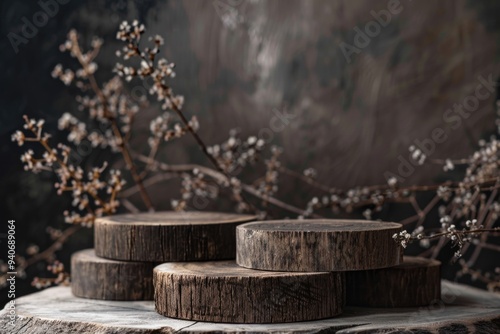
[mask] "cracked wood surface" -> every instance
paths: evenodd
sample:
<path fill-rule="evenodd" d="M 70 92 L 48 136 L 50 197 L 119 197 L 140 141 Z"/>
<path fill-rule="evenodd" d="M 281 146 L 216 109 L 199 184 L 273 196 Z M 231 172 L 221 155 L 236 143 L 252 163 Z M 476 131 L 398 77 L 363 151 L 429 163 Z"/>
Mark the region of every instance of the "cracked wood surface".
<path fill-rule="evenodd" d="M 353 220 L 338 220 L 328 219 L 320 220 L 312 219 L 295 221 L 287 220 L 280 220 L 248 223 L 237 227 L 236 232 L 237 255 L 236 262 L 243 267 L 262 270 L 311 272 L 316 271 L 332 271 L 365 270 L 383 268 L 398 265 L 402 259 L 400 245 L 393 241 L 392 236 L 400 231 L 402 225 L 395 223 Z"/>
<path fill-rule="evenodd" d="M 345 304 L 345 276 L 343 272 L 277 272 L 253 270 L 240 267 L 233 261 L 168 263 L 157 266 L 154 270 L 155 302 L 157 312 L 166 316 L 180 319 L 232 323 L 278 323 L 304 321 L 330 318 L 341 313 Z"/>
<path fill-rule="evenodd" d="M 154 213 L 126 214 L 96 219 L 94 238 L 96 255 L 102 257 L 115 260 L 130 261 L 164 262 L 179 261 L 203 261 L 235 259 L 235 230 L 237 225 L 254 220 L 256 216 L 214 212 L 157 212 Z"/>
<path fill-rule="evenodd" d="M 352 333 L 401 333 L 405 330 L 413 330 L 413 333 L 500 333 L 500 296 L 470 287 L 442 280 L 442 303 L 432 307 L 385 309 L 347 307 L 342 315 L 329 319 L 297 323 L 260 325 L 211 323 L 179 320 L 164 317 L 154 312 L 154 301 L 134 301 L 130 302 L 90 300 L 74 297 L 69 287 L 55 287 L 17 299 L 17 318 L 12 328 L 9 324 L 7 309 L 0 312 L 0 333 L 39 334 L 51 333 L 114 334 L 157 334 L 178 332 L 183 333 L 213 333 L 218 332 L 245 333 L 337 333 L 341 334 Z"/>
<path fill-rule="evenodd" d="M 154 291 L 152 282 L 153 278 L 153 270 L 156 264 L 151 262 L 131 262 L 111 260 L 103 258 L 97 257 L 93 249 L 86 249 L 73 254 L 71 260 L 71 286 L 73 294 L 78 297 L 87 298 L 109 300 L 153 300 L 154 295 Z"/>

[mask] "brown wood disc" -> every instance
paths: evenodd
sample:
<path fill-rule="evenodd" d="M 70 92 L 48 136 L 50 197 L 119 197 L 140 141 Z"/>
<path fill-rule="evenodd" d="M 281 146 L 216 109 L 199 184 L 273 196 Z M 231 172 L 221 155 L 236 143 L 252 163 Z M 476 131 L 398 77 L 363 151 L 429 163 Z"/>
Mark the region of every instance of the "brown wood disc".
<path fill-rule="evenodd" d="M 253 270 L 240 267 L 233 261 L 218 261 L 216 262 L 168 263 L 157 266 L 154 270 L 155 302 L 156 311 L 160 314 L 173 318 L 202 321 L 233 323 L 280 323 L 313 320 L 332 317 L 341 313 L 345 302 L 345 286 L 344 273 L 325 272 L 305 273 L 274 272 Z"/>
<path fill-rule="evenodd" d="M 93 249 L 86 249 L 73 254 L 71 260 L 71 286 L 73 294 L 78 297 L 107 300 L 120 300 L 124 301 L 141 300 L 152 300 L 154 295 L 153 282 L 153 273 L 154 263 L 140 262 L 128 262 L 105 259 L 96 256 Z"/>
<path fill-rule="evenodd" d="M 375 270 L 346 272 L 347 284 L 347 301 L 348 305 L 356 306 L 377 307 L 408 307 L 427 306 L 440 301 L 441 288 L 440 275 L 440 262 L 436 260 L 432 260 L 419 257 L 413 257 L 405 256 L 402 264 L 394 267 Z"/>
<path fill-rule="evenodd" d="M 256 216 L 210 212 L 158 212 L 156 213 L 148 213 L 117 215 L 98 219 L 95 224 L 95 251 L 98 256 L 117 260 L 159 262 L 212 260 L 235 259 L 235 227 L 242 223 L 254 220 Z"/>
<path fill-rule="evenodd" d="M 254 269 L 285 271 L 339 271 L 372 269 L 388 267 L 399 264 L 402 256 L 399 244 L 394 241 L 392 236 L 400 231 L 401 225 L 396 223 L 350 220 L 313 220 L 285 220 L 248 223 L 237 227 L 237 263 L 241 266 Z"/>

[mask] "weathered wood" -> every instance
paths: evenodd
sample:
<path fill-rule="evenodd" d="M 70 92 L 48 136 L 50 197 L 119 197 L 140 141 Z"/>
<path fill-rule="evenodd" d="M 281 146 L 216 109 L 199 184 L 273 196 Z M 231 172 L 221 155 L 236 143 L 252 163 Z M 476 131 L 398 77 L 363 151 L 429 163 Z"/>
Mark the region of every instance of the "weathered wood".
<path fill-rule="evenodd" d="M 101 258 L 96 256 L 93 249 L 87 249 L 73 254 L 71 260 L 71 286 L 73 294 L 78 297 L 108 300 L 153 300 L 154 295 L 153 282 L 153 269 L 156 263 L 146 262 L 132 262 L 118 261 Z"/>
<path fill-rule="evenodd" d="M 176 261 L 221 260 L 235 258 L 235 227 L 242 223 L 254 220 L 256 216 L 224 213 L 206 212 L 158 212 L 156 213 L 148 213 L 119 215 L 98 219 L 95 224 L 95 251 L 98 256 L 116 260 L 133 261 L 165 262 Z"/>
<path fill-rule="evenodd" d="M 416 257 L 405 256 L 402 264 L 394 267 L 375 270 L 359 271 L 346 272 L 347 284 L 347 304 L 354 306 L 381 307 L 407 307 L 426 306 L 440 303 L 441 296 L 440 285 L 440 263 L 439 261 Z"/>
<path fill-rule="evenodd" d="M 260 271 L 238 267 L 234 261 L 217 261 L 218 262 L 186 263 L 168 263 L 157 266 L 154 270 L 155 302 L 157 312 L 165 316 L 180 319 L 232 323 L 279 323 L 313 320 L 333 317 L 341 313 L 345 302 L 345 286 L 344 273 L 335 273 L 331 272 L 299 273 Z"/>
<path fill-rule="evenodd" d="M 451 333 L 450 328 L 458 329 L 454 333 L 500 333 L 500 296 L 470 287 L 443 281 L 442 287 L 443 303 L 432 307 L 409 308 L 405 309 L 347 307 L 342 315 L 329 319 L 298 323 L 274 324 L 261 325 L 255 324 L 228 324 L 187 321 L 168 318 L 155 313 L 153 301 L 137 301 L 133 302 L 92 300 L 74 297 L 68 287 L 56 287 L 16 299 L 16 307 L 17 316 L 12 327 L 9 323 L 8 308 L 0 312 L 0 333 L 45 334 L 49 333 L 68 334 L 127 334 L 200 333 L 298 333 L 302 334 L 333 333 L 343 334 L 350 333 Z"/>
<path fill-rule="evenodd" d="M 393 234 L 399 232 L 401 228 L 401 224 L 383 222 L 348 220 L 281 220 L 249 223 L 237 227 L 237 262 L 240 266 L 256 269 L 284 271 L 340 271 L 374 269 L 388 267 L 399 264 L 402 257 L 400 247 L 392 238 Z"/>

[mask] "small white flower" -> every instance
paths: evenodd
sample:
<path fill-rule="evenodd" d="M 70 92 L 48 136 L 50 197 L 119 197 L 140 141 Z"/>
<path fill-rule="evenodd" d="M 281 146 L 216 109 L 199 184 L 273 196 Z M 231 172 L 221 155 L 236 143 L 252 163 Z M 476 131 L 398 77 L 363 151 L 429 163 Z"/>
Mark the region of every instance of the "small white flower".
<path fill-rule="evenodd" d="M 17 142 L 18 145 L 21 146 L 23 145 L 25 140 L 25 136 L 23 132 L 18 130 L 11 136 L 11 140 Z"/>
<path fill-rule="evenodd" d="M 396 177 L 390 177 L 387 181 L 388 185 L 391 187 L 395 187 L 397 185 L 398 181 Z"/>

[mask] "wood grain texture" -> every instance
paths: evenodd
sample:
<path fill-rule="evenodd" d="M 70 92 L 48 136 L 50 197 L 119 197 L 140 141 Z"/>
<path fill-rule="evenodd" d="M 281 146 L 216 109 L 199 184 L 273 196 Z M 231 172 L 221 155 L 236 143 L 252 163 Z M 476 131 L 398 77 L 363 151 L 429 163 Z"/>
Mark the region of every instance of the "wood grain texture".
<path fill-rule="evenodd" d="M 393 234 L 399 232 L 401 228 L 401 224 L 381 222 L 349 220 L 312 220 L 283 220 L 248 223 L 237 227 L 237 263 L 241 266 L 254 269 L 285 271 L 338 271 L 376 269 L 398 265 L 401 259 L 401 248 L 392 238 Z"/>
<path fill-rule="evenodd" d="M 259 271 L 238 267 L 234 261 L 219 261 L 200 263 L 168 263 L 157 266 L 154 270 L 155 304 L 158 313 L 168 317 L 190 320 L 232 323 L 280 323 L 313 320 L 332 317 L 341 313 L 345 302 L 345 286 L 344 273 L 298 273 Z"/>
<path fill-rule="evenodd" d="M 408 308 L 407 309 L 347 307 L 342 315 L 328 319 L 296 323 L 268 324 L 229 324 L 189 321 L 169 318 L 156 314 L 153 301 L 136 301 L 132 302 L 92 300 L 74 297 L 69 287 L 54 287 L 16 299 L 16 310 L 17 316 L 12 325 L 8 316 L 11 311 L 7 307 L 0 312 L 0 333 L 45 334 L 49 333 L 68 334 L 78 333 L 87 334 L 114 334 L 221 333 L 288 333 L 307 334 L 330 333 L 344 334 L 351 333 L 419 333 L 423 334 L 460 333 L 500 333 L 500 296 L 478 289 L 446 281 L 442 281 L 443 301 L 442 307 Z"/>
<path fill-rule="evenodd" d="M 153 300 L 154 293 L 153 284 L 153 269 L 156 263 L 142 262 L 128 262 L 111 260 L 97 257 L 93 249 L 88 249 L 74 253 L 71 259 L 71 286 L 73 294 L 78 297 L 107 300 L 121 300 L 125 301 L 140 300 Z"/>
<path fill-rule="evenodd" d="M 439 304 L 441 299 L 440 278 L 440 267 L 441 263 L 439 261 L 416 257 L 405 256 L 402 264 L 394 267 L 375 270 L 348 272 L 346 273 L 347 283 L 347 304 L 355 306 L 378 307 L 408 307 L 427 306 L 433 304 Z"/>
<path fill-rule="evenodd" d="M 235 229 L 237 225 L 254 220 L 256 216 L 210 212 L 158 212 L 156 213 L 147 213 L 119 215 L 98 219 L 95 224 L 95 251 L 98 256 L 117 260 L 159 262 L 184 261 L 221 260 L 235 258 Z"/>

